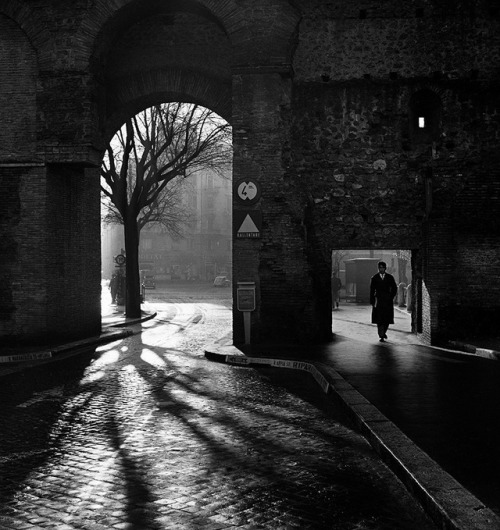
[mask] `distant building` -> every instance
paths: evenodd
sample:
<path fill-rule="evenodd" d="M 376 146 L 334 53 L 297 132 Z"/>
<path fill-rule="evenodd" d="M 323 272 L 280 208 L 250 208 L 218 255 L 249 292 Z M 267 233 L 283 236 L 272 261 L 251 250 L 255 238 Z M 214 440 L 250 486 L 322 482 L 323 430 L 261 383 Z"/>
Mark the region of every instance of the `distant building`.
<path fill-rule="evenodd" d="M 101 223 L 101 264 L 102 278 L 106 279 L 110 279 L 115 269 L 116 264 L 114 261 L 114 257 L 121 253 L 121 251 L 124 247 L 123 225 L 107 224 Z"/>
<path fill-rule="evenodd" d="M 221 177 L 215 172 L 200 172 L 186 181 L 183 203 L 192 213 L 193 221 L 184 231 L 183 237 L 179 239 L 174 238 L 157 227 L 146 227 L 141 231 L 139 253 L 139 268 L 153 270 L 157 281 L 180 280 L 197 280 L 210 281 L 220 274 L 231 275 L 232 265 L 232 185 L 230 177 Z M 124 247 L 122 226 L 109 225 L 102 228 L 102 268 L 104 277 L 109 277 L 114 267 L 113 257 Z"/>

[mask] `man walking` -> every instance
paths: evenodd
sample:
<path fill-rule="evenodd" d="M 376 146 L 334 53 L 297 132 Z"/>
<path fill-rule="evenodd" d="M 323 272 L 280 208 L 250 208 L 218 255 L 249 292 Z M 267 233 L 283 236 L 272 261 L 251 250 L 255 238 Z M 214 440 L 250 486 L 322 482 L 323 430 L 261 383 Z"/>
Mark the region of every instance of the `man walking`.
<path fill-rule="evenodd" d="M 370 289 L 370 303 L 372 306 L 372 322 L 378 325 L 378 334 L 381 342 L 385 342 L 387 330 L 390 324 L 394 324 L 394 315 L 393 300 L 397 293 L 397 286 L 394 277 L 390 274 L 386 272 L 386 263 L 381 260 L 378 264 L 378 273 L 371 278 Z"/>

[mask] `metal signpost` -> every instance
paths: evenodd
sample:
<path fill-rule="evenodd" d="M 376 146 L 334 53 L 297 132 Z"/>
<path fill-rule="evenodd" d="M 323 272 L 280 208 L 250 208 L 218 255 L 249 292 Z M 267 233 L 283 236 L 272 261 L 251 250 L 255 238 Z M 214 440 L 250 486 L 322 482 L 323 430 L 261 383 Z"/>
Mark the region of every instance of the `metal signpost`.
<path fill-rule="evenodd" d="M 121 253 L 114 257 L 115 265 L 118 269 L 118 276 L 117 280 L 118 282 L 117 295 L 116 299 L 117 305 L 122 305 L 126 304 L 126 291 L 125 268 L 126 258 L 125 253 L 123 249 L 121 249 Z"/>

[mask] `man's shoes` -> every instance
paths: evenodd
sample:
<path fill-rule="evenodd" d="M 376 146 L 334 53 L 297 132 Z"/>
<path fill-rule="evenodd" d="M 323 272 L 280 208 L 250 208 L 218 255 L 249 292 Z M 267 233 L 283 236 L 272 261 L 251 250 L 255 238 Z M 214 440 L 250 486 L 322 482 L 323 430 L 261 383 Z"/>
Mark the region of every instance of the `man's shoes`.
<path fill-rule="evenodd" d="M 386 339 L 388 338 L 386 334 L 384 334 L 383 338 Z"/>
<path fill-rule="evenodd" d="M 378 340 L 381 342 L 385 342 L 385 340 L 383 337 Z"/>

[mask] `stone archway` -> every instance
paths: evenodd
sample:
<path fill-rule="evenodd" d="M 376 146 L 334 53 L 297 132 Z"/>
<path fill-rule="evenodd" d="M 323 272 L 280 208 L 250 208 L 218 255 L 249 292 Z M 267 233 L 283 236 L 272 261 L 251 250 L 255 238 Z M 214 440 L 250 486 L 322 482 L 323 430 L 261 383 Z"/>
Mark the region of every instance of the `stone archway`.
<path fill-rule="evenodd" d="M 98 42 L 108 42 L 108 49 L 96 48 L 92 64 L 102 66 L 94 72 L 102 95 L 100 114 L 102 130 L 107 137 L 123 123 L 124 118 L 158 102 L 177 100 L 197 103 L 209 108 L 229 121 L 231 120 L 231 44 L 221 25 L 203 10 L 191 12 L 168 10 L 151 13 L 147 12 L 137 20 L 121 21 L 121 30 L 111 42 L 100 35 Z"/>
<path fill-rule="evenodd" d="M 17 270 L 8 274 L 5 300 L 13 300 L 16 285 L 21 285 L 19 299 L 2 308 L 5 324 L 2 328 L 2 340 L 32 342 L 76 338 L 97 333 L 100 326 L 99 199 L 99 166 L 105 142 L 127 116 L 156 102 L 177 99 L 199 103 L 210 108 L 235 125 L 235 173 L 238 178 L 251 174 L 261 179 L 268 199 L 274 194 L 274 186 L 282 177 L 282 137 L 274 132 L 289 104 L 291 87 L 290 66 L 298 15 L 286 0 L 261 0 L 257 2 L 173 0 L 157 1 L 120 0 L 112 4 L 103 0 L 90 4 L 78 3 L 70 8 L 54 4 L 39 17 L 25 6 L 14 2 L 4 4 L 9 16 L 17 15 L 32 35 L 33 56 L 41 70 L 34 67 L 30 75 L 36 90 L 22 127 L 23 137 L 18 143 L 21 157 L 37 158 L 36 168 L 22 168 L 23 179 L 31 179 L 31 189 L 14 190 L 22 211 L 26 213 L 25 225 L 34 229 L 24 242 L 14 220 L 9 221 L 4 230 L 22 251 L 13 257 Z M 243 259 L 235 264 L 236 278 L 258 278 L 260 271 L 262 240 L 249 249 L 246 241 L 234 250 Z M 33 124 L 33 148 L 26 143 L 28 123 Z M 35 262 L 38 276 L 27 282 L 26 275 Z M 0 95 L 8 94 L 4 83 L 0 88 Z M 269 223 L 267 239 L 272 239 L 272 227 Z M 259 309 L 253 323 L 259 327 Z M 249 250 L 252 260 L 243 258 Z M 237 329 L 240 315 L 235 313 Z"/>
<path fill-rule="evenodd" d="M 100 131 L 103 137 L 109 137 L 123 121 L 124 117 L 156 102 L 176 99 L 195 102 L 210 108 L 232 123 L 234 132 L 234 180 L 249 176 L 259 179 L 264 189 L 263 200 L 271 201 L 283 178 L 283 138 L 278 126 L 290 105 L 292 84 L 291 56 L 298 15 L 287 3 L 280 0 L 264 3 L 258 8 L 210 2 L 188 3 L 182 9 L 176 10 L 181 5 L 174 2 L 164 4 L 166 8 L 153 13 L 146 9 L 142 16 L 133 10 L 118 15 L 109 21 L 109 30 L 114 33 L 113 39 L 99 35 L 93 60 L 102 109 Z M 287 214 L 287 204 L 284 211 L 277 211 L 267 216 L 261 239 L 257 241 L 234 241 L 233 274 L 234 281 L 254 281 L 257 288 L 257 307 L 252 319 L 254 341 L 288 333 L 293 320 L 287 320 L 274 311 L 273 290 L 275 282 L 273 275 L 266 275 L 267 265 L 262 253 L 263 244 L 276 238 L 276 225 L 293 233 L 286 237 L 302 247 L 301 233 L 295 233 L 295 226 L 285 228 L 280 219 Z M 236 343 L 243 340 L 242 314 L 234 310 L 234 336 Z M 315 333 L 314 312 L 307 308 L 298 312 L 294 309 L 294 320 L 301 320 L 307 313 L 310 326 L 309 333 Z M 299 280 L 287 278 L 287 284 L 297 283 L 307 290 L 308 280 L 307 266 L 299 265 Z M 291 269 L 297 258 L 297 251 L 291 249 L 282 255 Z"/>

